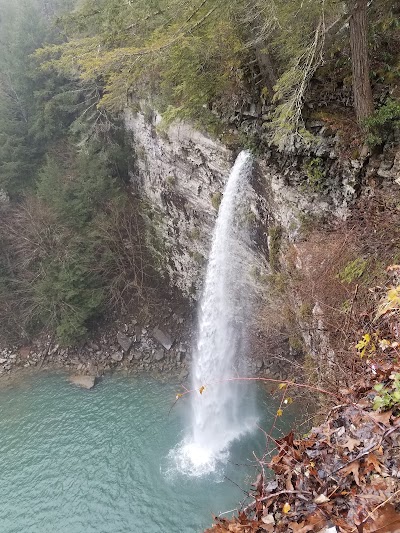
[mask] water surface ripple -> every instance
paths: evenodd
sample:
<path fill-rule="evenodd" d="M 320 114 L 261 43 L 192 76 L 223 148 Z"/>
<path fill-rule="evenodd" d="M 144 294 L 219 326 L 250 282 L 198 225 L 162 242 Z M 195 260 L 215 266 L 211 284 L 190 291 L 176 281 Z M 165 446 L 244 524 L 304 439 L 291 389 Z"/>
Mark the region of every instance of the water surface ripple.
<path fill-rule="evenodd" d="M 222 477 L 190 478 L 169 472 L 168 453 L 182 439 L 187 417 L 188 402 L 179 402 L 169 414 L 178 385 L 161 383 L 151 379 L 116 376 L 107 378 L 92 391 L 81 390 L 69 384 L 61 373 L 23 378 L 12 386 L 0 388 L 0 532 L 5 533 L 173 533 L 198 532 L 210 524 L 212 515 L 234 508 L 244 495 L 237 487 Z M 260 433 L 233 445 L 231 452 L 232 461 L 246 464 L 253 450 L 260 451 L 264 443 Z M 223 474 L 243 486 L 254 477 L 254 469 L 248 466 L 239 467 L 229 464 Z"/>

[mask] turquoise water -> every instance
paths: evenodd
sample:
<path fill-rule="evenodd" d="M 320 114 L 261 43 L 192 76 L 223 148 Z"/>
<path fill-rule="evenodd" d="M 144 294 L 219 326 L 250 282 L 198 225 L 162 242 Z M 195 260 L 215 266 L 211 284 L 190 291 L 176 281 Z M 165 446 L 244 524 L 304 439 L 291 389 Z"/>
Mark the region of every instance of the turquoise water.
<path fill-rule="evenodd" d="M 232 446 L 229 463 L 216 474 L 199 478 L 190 478 L 177 473 L 168 455 L 183 437 L 187 419 L 189 402 L 182 398 L 171 411 L 178 385 L 162 383 L 152 379 L 116 376 L 106 378 L 91 391 L 82 390 L 69 384 L 63 374 L 41 374 L 28 376 L 9 386 L 0 388 L 0 533 L 181 533 L 198 532 L 212 523 L 212 515 L 234 509 L 245 496 L 233 482 L 246 488 L 254 478 L 255 471 L 250 462 L 252 451 L 260 453 L 266 443 L 262 433 L 258 431 Z M 266 428 L 276 407 L 260 391 L 258 401 L 263 416 L 260 422 Z"/>

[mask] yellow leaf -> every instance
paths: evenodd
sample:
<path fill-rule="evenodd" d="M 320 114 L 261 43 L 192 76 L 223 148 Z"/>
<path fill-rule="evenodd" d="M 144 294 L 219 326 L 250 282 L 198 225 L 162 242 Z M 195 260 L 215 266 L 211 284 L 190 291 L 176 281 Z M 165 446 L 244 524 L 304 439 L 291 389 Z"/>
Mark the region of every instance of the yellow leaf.
<path fill-rule="evenodd" d="M 286 502 L 283 507 L 282 512 L 285 514 L 289 513 L 289 512 L 291 508 L 290 504 Z"/>
<path fill-rule="evenodd" d="M 286 383 L 282 383 L 278 385 L 280 386 L 278 387 L 280 390 L 285 388 L 286 386 L 287 388 L 287 384 Z"/>
<path fill-rule="evenodd" d="M 205 386 L 201 386 L 199 390 L 200 394 L 202 394 L 205 389 Z"/>
<path fill-rule="evenodd" d="M 182 393 L 178 393 L 176 396 L 176 400 L 177 400 L 182 397 Z"/>
<path fill-rule="evenodd" d="M 390 302 L 392 302 L 398 299 L 400 295 L 399 296 L 399 291 L 400 287 L 396 287 L 389 290 L 387 294 L 387 300 Z"/>
<path fill-rule="evenodd" d="M 277 414 L 278 417 L 282 416 L 283 412 L 283 411 L 282 409 L 278 409 L 276 414 Z"/>

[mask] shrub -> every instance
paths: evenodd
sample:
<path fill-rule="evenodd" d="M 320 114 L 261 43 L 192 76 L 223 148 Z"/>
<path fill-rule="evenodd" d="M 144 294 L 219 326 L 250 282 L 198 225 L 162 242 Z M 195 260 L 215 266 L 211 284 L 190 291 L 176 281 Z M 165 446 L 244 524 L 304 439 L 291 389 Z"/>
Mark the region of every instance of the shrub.
<path fill-rule="evenodd" d="M 323 162 L 321 158 L 315 157 L 303 165 L 303 168 L 306 174 L 308 179 L 307 184 L 311 191 L 316 192 L 320 192 L 323 190 L 324 182 L 325 175 L 326 173 L 323 167 Z"/>
<path fill-rule="evenodd" d="M 106 151 L 77 153 L 73 149 L 69 153 L 53 154 L 44 166 L 37 188 L 37 195 L 28 197 L 6 215 L 0 229 L 0 240 L 3 244 L 0 256 L 0 294 L 11 304 L 0 311 L 0 320 L 11 323 L 6 330 L 16 329 L 16 335 L 33 335 L 45 327 L 54 332 L 61 344 L 71 344 L 85 336 L 92 320 L 96 318 L 106 309 L 129 305 L 133 298 L 141 297 L 146 272 L 151 277 L 151 270 L 145 262 L 145 247 L 142 241 L 143 230 L 138 203 L 131 199 L 118 184 L 110 168 L 112 159 Z M 16 324 L 11 324 L 14 316 Z"/>
<path fill-rule="evenodd" d="M 337 278 L 343 283 L 347 283 L 349 284 L 361 278 L 365 271 L 368 263 L 367 261 L 359 257 L 354 260 L 350 262 L 338 273 Z"/>
<path fill-rule="evenodd" d="M 367 133 L 367 141 L 370 146 L 375 146 L 383 144 L 392 137 L 394 133 L 400 131 L 400 99 L 389 99 L 365 121 L 365 125 Z"/>

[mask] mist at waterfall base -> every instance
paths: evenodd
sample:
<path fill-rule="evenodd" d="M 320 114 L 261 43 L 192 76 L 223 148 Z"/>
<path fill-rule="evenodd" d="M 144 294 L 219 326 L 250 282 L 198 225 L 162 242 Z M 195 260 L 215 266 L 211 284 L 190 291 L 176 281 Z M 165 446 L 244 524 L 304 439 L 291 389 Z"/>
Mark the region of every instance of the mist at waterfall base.
<path fill-rule="evenodd" d="M 231 443 L 256 427 L 257 418 L 253 392 L 254 388 L 249 388 L 246 382 L 234 381 L 236 376 L 245 376 L 246 324 L 249 314 L 250 299 L 249 292 L 249 231 L 243 214 L 250 209 L 251 186 L 249 182 L 252 169 L 252 155 L 247 151 L 242 151 L 237 158 L 231 172 L 224 191 L 216 222 L 199 311 L 197 344 L 194 348 L 192 375 L 192 407 L 189 433 L 170 455 L 179 471 L 194 476 L 200 476 L 219 471 L 229 456 L 229 447 Z"/>

